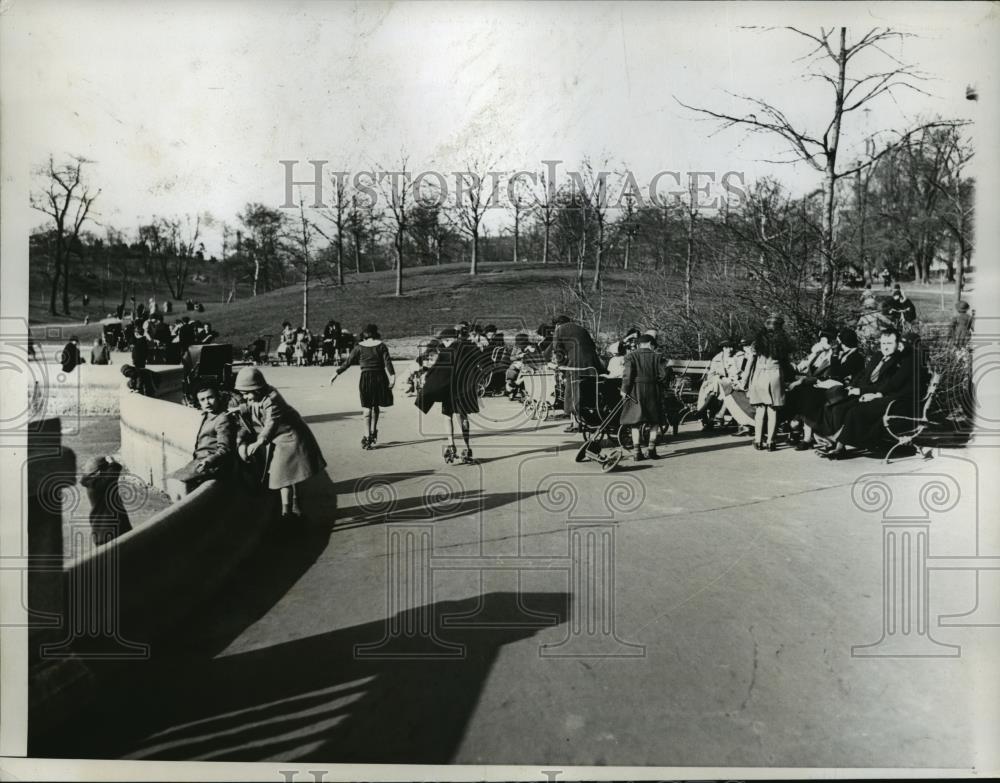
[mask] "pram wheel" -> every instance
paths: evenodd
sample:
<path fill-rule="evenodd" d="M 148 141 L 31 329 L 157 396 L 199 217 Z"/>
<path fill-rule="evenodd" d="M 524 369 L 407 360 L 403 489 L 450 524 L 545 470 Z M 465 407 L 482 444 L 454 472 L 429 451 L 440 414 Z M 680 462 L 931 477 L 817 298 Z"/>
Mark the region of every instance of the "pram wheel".
<path fill-rule="evenodd" d="M 453 446 L 447 446 L 444 451 L 444 458 L 446 463 L 450 464 L 454 463 L 457 458 L 457 449 Z"/>
<path fill-rule="evenodd" d="M 605 456 L 600 460 L 602 472 L 607 473 L 613 470 L 620 462 L 623 456 L 623 452 L 622 449 L 613 449 Z"/>
<path fill-rule="evenodd" d="M 552 405 L 547 402 L 542 402 L 537 404 L 536 416 L 534 417 L 541 421 L 546 421 L 550 414 Z"/>
<path fill-rule="evenodd" d="M 601 461 L 601 453 L 599 445 L 593 441 L 587 441 L 579 448 L 575 456 L 575 462 L 580 463 L 591 460 Z"/>

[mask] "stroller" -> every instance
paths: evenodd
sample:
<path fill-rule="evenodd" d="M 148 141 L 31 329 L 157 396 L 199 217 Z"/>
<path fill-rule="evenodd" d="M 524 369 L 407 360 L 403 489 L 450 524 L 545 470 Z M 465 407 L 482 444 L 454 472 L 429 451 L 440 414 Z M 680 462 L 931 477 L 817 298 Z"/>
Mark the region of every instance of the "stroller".
<path fill-rule="evenodd" d="M 563 368 L 568 373 L 572 373 L 577 377 L 568 382 L 579 383 L 579 417 L 584 443 L 578 450 L 575 457 L 576 462 L 594 461 L 599 463 L 603 472 L 608 472 L 614 469 L 622 459 L 625 450 L 632 447 L 631 426 L 621 424 L 620 419 L 626 400 L 621 394 L 621 379 L 601 376 L 592 368 Z"/>
<path fill-rule="evenodd" d="M 234 380 L 232 371 L 233 355 L 232 344 L 196 344 L 188 347 L 182 358 L 182 363 L 185 372 L 182 387 L 185 403 L 196 408 L 198 389 L 206 382 L 215 383 L 221 391 L 228 392 L 232 390 Z"/>
<path fill-rule="evenodd" d="M 269 347 L 270 337 L 259 337 L 244 348 L 243 355 L 243 360 L 251 363 L 255 365 L 260 365 L 266 362 L 269 351 Z"/>

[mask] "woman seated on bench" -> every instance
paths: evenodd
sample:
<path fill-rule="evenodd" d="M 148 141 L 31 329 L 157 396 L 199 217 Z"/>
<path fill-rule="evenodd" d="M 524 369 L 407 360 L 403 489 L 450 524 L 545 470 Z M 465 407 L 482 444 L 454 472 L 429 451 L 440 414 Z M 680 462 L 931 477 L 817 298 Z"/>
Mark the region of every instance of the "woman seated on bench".
<path fill-rule="evenodd" d="M 832 459 L 841 459 L 849 447 L 857 449 L 869 448 L 885 438 L 883 417 L 889 405 L 895 402 L 899 413 L 914 414 L 919 404 L 922 384 L 922 372 L 913 348 L 900 339 L 898 332 L 892 329 L 884 329 L 879 338 L 880 353 L 870 359 L 860 378 L 847 388 L 843 399 L 826 406 L 815 433 L 822 444 L 816 448 L 820 456 Z"/>

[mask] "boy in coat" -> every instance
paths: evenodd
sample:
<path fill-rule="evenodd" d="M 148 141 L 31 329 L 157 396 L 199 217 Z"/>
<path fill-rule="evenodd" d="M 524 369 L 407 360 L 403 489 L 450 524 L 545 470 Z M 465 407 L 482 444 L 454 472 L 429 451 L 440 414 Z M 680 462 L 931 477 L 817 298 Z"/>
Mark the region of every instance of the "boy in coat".
<path fill-rule="evenodd" d="M 205 384 L 197 393 L 197 401 L 202 414 L 202 421 L 196 436 L 192 459 L 189 463 L 174 473 L 172 477 L 185 482 L 189 490 L 209 479 L 225 477 L 231 470 L 236 449 L 236 425 L 228 413 L 223 398 L 214 384 Z"/>
<path fill-rule="evenodd" d="M 648 334 L 639 335 L 637 348 L 625 357 L 622 386 L 622 394 L 626 399 L 620 422 L 631 427 L 636 462 L 645 459 L 641 442 L 642 425 L 659 426 L 664 418 L 661 390 L 669 381 L 669 368 L 654 348 L 654 338 Z M 654 440 L 649 449 L 649 456 L 654 459 L 658 457 Z"/>

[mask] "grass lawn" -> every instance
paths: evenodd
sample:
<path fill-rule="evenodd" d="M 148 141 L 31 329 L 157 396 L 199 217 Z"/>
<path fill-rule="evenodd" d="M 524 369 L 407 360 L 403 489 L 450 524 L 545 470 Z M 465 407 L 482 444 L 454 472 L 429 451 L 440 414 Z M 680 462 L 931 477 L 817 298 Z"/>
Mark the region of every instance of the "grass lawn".
<path fill-rule="evenodd" d="M 345 276 L 345 286 L 337 287 L 321 281 L 310 288 L 309 327 L 319 331 L 329 319 L 337 319 L 346 328 L 356 332 L 366 323 L 376 322 L 387 339 L 430 335 L 463 319 L 495 324 L 510 337 L 518 331 L 534 332 L 539 323 L 566 309 L 565 290 L 575 280 L 575 269 L 563 266 L 484 264 L 478 277 L 468 276 L 466 264 L 450 264 L 437 267 L 416 267 L 404 271 L 404 295 L 396 298 L 394 272 L 386 271 Z M 284 319 L 297 326 L 301 323 L 302 289 L 298 284 L 256 296 L 243 298 L 229 304 L 204 298 L 206 312 L 197 317 L 210 322 L 224 340 L 241 347 L 259 336 L 278 335 Z M 945 287 L 943 311 L 940 286 L 908 285 L 905 289 L 916 304 L 922 320 L 929 322 L 948 322 L 953 315 L 954 286 Z M 58 341 L 73 332 L 86 343 L 99 333 L 99 324 L 79 325 L 79 315 L 54 330 L 32 329 L 36 339 Z M 635 277 L 613 269 L 604 278 L 605 291 L 612 294 L 623 292 L 627 276 Z M 94 322 L 105 314 L 91 304 L 91 317 Z M 52 323 L 54 319 L 36 313 L 35 322 Z M 176 305 L 172 319 L 183 315 L 183 305 Z M 860 298 L 860 293 L 848 289 L 841 295 Z"/>

